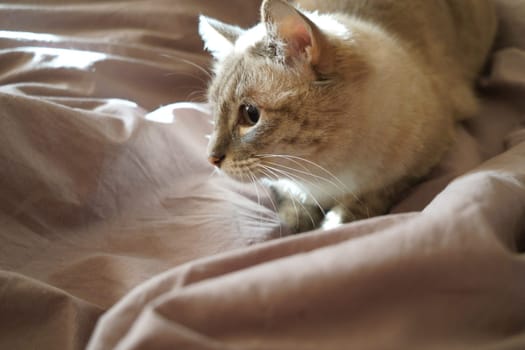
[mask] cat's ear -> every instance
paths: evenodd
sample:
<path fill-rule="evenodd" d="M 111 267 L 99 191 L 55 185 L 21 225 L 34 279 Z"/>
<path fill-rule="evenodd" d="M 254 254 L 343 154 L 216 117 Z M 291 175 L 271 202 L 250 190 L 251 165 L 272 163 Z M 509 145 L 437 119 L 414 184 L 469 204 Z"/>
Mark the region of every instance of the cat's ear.
<path fill-rule="evenodd" d="M 287 59 L 297 60 L 298 59 L 306 59 L 313 66 L 322 71 L 329 70 L 331 61 L 330 46 L 325 35 L 313 22 L 296 8 L 289 2 L 284 0 L 264 0 L 261 6 L 261 11 L 262 21 L 266 26 L 268 33 L 276 35 L 278 39 L 286 44 L 286 51 Z"/>
<path fill-rule="evenodd" d="M 234 50 L 234 45 L 237 39 L 244 31 L 239 27 L 223 23 L 217 20 L 206 17 L 201 15 L 199 18 L 199 33 L 204 42 L 206 49 L 213 55 L 215 59 L 219 60 L 223 59 Z"/>

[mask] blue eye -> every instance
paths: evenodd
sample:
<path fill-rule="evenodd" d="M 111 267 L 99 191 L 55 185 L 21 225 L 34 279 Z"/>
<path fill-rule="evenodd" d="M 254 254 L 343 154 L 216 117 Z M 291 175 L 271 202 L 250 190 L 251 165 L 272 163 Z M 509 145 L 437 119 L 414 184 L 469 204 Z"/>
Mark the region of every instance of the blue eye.
<path fill-rule="evenodd" d="M 258 108 L 253 105 L 248 104 L 244 104 L 240 106 L 240 114 L 242 119 L 241 122 L 245 123 L 252 126 L 256 125 L 259 122 L 260 118 L 260 112 Z"/>

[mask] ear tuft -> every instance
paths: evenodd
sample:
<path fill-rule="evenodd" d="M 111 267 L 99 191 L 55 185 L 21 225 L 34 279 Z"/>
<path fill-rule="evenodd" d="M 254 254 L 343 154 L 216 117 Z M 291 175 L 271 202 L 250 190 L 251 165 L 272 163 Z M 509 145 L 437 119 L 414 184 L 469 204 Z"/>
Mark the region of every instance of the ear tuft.
<path fill-rule="evenodd" d="M 206 49 L 218 60 L 222 60 L 232 52 L 234 48 L 234 45 L 238 37 L 243 33 L 243 29 L 239 28 L 239 27 L 226 24 L 214 19 L 201 15 L 199 18 L 199 33 L 204 42 Z"/>

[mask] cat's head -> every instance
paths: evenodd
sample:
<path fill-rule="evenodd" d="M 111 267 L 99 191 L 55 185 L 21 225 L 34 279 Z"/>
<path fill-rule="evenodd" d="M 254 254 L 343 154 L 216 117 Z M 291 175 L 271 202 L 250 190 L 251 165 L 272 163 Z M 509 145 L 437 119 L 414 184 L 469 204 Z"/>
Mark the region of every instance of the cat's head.
<path fill-rule="evenodd" d="M 347 116 L 359 113 L 360 85 L 367 73 L 367 66 L 352 47 L 352 35 L 345 26 L 329 16 L 302 12 L 291 4 L 283 0 L 264 0 L 261 9 L 261 23 L 251 29 L 246 30 L 204 17 L 200 18 L 199 31 L 207 48 L 215 57 L 214 76 L 209 88 L 209 99 L 214 115 L 214 129 L 208 148 L 210 161 L 232 177 L 242 181 L 249 181 L 254 177 L 278 177 L 280 173 L 275 166 L 298 168 L 297 163 L 303 158 L 335 171 L 345 155 L 340 145 L 353 143 L 352 123 Z M 355 124 L 354 130 L 357 134 L 360 126 Z"/>

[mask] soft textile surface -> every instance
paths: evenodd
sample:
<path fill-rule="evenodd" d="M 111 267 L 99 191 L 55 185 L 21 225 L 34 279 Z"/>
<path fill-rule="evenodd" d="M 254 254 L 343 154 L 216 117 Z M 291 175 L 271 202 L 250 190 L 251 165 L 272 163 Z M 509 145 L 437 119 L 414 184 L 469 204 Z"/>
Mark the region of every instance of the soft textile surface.
<path fill-rule="evenodd" d="M 204 1 L 27 1 L 11 0 L 0 4 L 0 349 L 81 349 L 117 349 L 525 349 L 525 26 L 525 3 L 514 0 L 500 0 L 501 33 L 490 68 L 481 83 L 482 110 L 476 118 L 458 127 L 458 143 L 430 178 L 412 191 L 388 215 L 324 231 L 271 240 L 287 234 L 276 223 L 265 189 L 239 185 L 214 174 L 205 161 L 206 134 L 211 130 L 205 105 L 172 102 L 201 100 L 208 77 L 199 67 L 209 63 L 196 32 L 196 17 L 200 12 L 246 26 L 256 21 L 258 0 Z"/>

